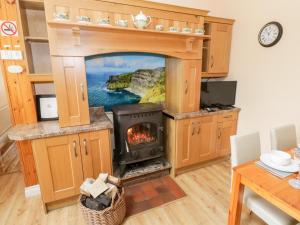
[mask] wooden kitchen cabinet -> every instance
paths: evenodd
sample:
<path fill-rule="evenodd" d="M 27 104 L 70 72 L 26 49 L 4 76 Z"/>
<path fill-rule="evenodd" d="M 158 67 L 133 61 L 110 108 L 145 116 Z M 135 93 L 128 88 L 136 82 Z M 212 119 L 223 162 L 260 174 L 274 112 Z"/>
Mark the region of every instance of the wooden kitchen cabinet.
<path fill-rule="evenodd" d="M 34 158 L 43 201 L 45 204 L 50 203 L 78 195 L 80 186 L 86 177 L 97 177 L 102 172 L 112 174 L 112 162 L 110 140 L 110 133 L 108 129 L 99 131 L 54 137 L 33 140 L 32 143 Z"/>
<path fill-rule="evenodd" d="M 86 76 L 84 57 L 52 57 L 52 62 L 53 76 L 55 85 L 56 95 L 58 106 L 59 122 L 61 127 L 74 126 L 88 124 L 90 123 L 89 109 Z"/>
<path fill-rule="evenodd" d="M 203 117 L 181 120 L 176 121 L 176 136 L 177 134 L 176 142 L 177 140 L 176 149 L 176 157 L 177 155 L 176 164 L 176 168 L 182 168 L 188 166 L 211 159 L 216 156 L 216 139 L 217 121 L 216 116 L 207 116 Z"/>
<path fill-rule="evenodd" d="M 32 141 L 34 158 L 39 182 L 42 194 L 43 201 L 46 203 L 58 200 L 79 194 L 79 187 L 83 181 L 83 177 L 79 139 L 78 135 L 66 135 L 68 136 L 63 136 L 36 140 Z"/>
<path fill-rule="evenodd" d="M 199 156 L 197 151 L 198 145 L 197 147 L 198 141 L 198 136 L 196 132 L 196 124 L 193 120 L 189 119 L 185 119 L 187 120 L 181 120 L 177 122 L 176 127 L 176 133 L 177 151 L 176 168 L 181 168 L 187 166 L 192 165 L 198 162 Z"/>
<path fill-rule="evenodd" d="M 168 159 L 172 165 L 171 174 L 174 176 L 180 172 L 211 160 L 230 155 L 230 136 L 236 134 L 237 120 L 239 110 L 232 112 L 221 112 L 217 114 L 207 115 L 200 115 L 196 117 L 185 119 L 174 119 L 170 117 L 165 117 L 165 124 L 166 130 L 165 134 L 166 142 L 166 154 Z"/>
<path fill-rule="evenodd" d="M 202 66 L 203 70 L 203 77 L 220 77 L 227 76 L 229 71 L 230 53 L 231 49 L 232 31 L 234 21 L 229 19 L 225 19 L 213 17 L 206 17 L 205 28 L 207 34 L 211 35 L 211 39 L 204 41 L 203 48 L 203 62 Z"/>
<path fill-rule="evenodd" d="M 218 156 L 225 156 L 230 155 L 231 151 L 230 144 L 230 136 L 234 135 L 236 134 L 237 126 L 237 113 L 228 113 L 230 114 L 225 114 L 219 117 L 218 121 L 217 138 L 217 152 Z"/>
<path fill-rule="evenodd" d="M 199 119 L 197 121 L 199 127 L 197 133 L 198 131 L 199 141 L 198 147 L 199 153 L 199 162 L 202 162 L 216 157 L 216 141 L 217 121 L 217 117 L 215 116 L 205 116 L 207 117 L 202 117 Z"/>
<path fill-rule="evenodd" d="M 186 60 L 174 58 L 168 58 L 166 64 L 166 103 L 167 109 L 173 112 L 194 112 L 199 111 L 200 101 L 200 92 L 201 70 L 201 60 Z"/>
<path fill-rule="evenodd" d="M 110 141 L 110 134 L 109 130 L 103 130 L 97 132 L 83 133 L 79 134 L 81 150 L 83 173 L 84 178 L 97 178 L 99 174 L 104 171 L 108 173 L 112 174 L 112 168 L 111 161 L 112 163 L 110 148 L 111 150 Z"/>

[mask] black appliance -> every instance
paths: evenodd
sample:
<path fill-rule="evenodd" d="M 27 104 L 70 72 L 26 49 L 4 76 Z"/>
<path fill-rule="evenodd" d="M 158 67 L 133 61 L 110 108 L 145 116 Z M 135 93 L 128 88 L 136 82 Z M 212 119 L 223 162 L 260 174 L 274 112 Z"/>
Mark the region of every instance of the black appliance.
<path fill-rule="evenodd" d="M 235 104 L 237 81 L 212 81 L 210 82 L 202 82 L 201 85 L 201 107 L 211 107 L 224 108 L 233 106 Z"/>
<path fill-rule="evenodd" d="M 163 124 L 162 105 L 149 103 L 144 104 L 137 104 L 116 106 L 112 108 L 114 121 L 115 148 L 114 157 L 114 161 L 120 166 L 120 173 L 121 177 L 125 173 L 126 165 L 164 156 L 163 139 Z"/>

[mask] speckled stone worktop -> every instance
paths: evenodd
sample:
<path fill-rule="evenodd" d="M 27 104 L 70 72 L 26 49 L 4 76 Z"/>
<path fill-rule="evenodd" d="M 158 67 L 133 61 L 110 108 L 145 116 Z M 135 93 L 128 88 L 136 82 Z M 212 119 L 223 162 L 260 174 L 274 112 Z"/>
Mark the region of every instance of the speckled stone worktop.
<path fill-rule="evenodd" d="M 218 110 L 214 112 L 209 112 L 206 110 L 201 110 L 197 112 L 178 113 L 174 113 L 167 110 L 162 111 L 165 113 L 163 114 L 165 114 L 176 120 L 178 120 L 192 118 L 204 116 L 214 115 L 226 113 L 233 112 L 238 112 L 242 109 L 238 108 L 231 108 L 233 109 L 219 110 Z"/>
<path fill-rule="evenodd" d="M 91 124 L 87 125 L 69 127 L 61 128 L 59 125 L 58 121 L 54 121 L 40 122 L 35 124 L 25 125 L 18 125 L 11 128 L 8 132 L 8 136 L 11 140 L 20 141 L 37 139 L 56 136 L 74 134 L 78 133 L 96 131 L 114 128 L 112 123 L 105 113 L 101 112 L 91 114 Z"/>

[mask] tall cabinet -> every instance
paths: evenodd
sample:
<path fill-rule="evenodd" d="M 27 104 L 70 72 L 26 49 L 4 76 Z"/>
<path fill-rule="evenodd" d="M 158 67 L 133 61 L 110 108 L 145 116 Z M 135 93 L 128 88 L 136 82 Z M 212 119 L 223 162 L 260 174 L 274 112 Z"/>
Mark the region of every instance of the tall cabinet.
<path fill-rule="evenodd" d="M 166 63 L 166 106 L 170 111 L 175 112 L 181 113 L 186 112 L 194 112 L 199 111 L 200 99 L 200 92 L 201 70 L 201 60 L 186 60 L 174 58 L 167 58 Z"/>

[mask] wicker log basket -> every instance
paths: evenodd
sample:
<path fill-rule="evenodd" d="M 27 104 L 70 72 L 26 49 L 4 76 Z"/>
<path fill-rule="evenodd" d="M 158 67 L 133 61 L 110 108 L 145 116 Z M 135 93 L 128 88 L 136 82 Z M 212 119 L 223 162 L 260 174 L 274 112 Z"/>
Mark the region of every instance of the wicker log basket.
<path fill-rule="evenodd" d="M 126 212 L 125 195 L 124 188 L 122 188 L 117 194 L 115 198 L 112 202 L 111 206 L 101 211 L 92 210 L 84 206 L 81 202 L 82 201 L 79 202 L 81 210 L 83 214 L 84 219 L 87 225 L 120 225 L 123 221 L 125 217 Z"/>

